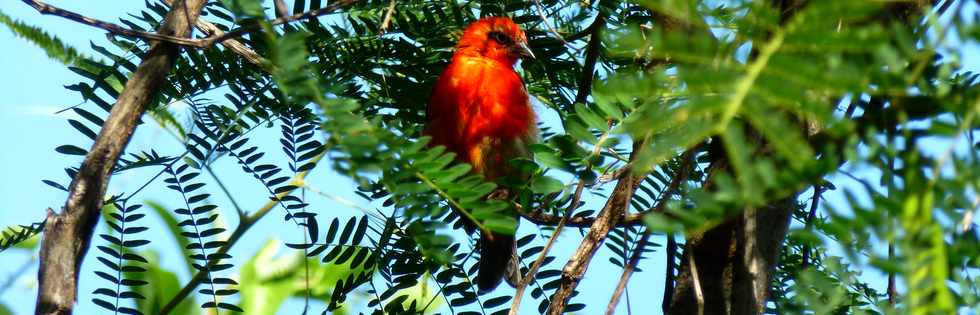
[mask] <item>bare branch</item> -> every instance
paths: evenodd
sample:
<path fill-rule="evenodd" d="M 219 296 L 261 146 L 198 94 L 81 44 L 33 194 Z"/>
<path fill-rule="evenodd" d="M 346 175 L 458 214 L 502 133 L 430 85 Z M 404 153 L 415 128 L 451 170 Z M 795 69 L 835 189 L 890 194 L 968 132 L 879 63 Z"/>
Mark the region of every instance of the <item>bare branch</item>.
<path fill-rule="evenodd" d="M 616 289 L 608 305 L 606 314 L 610 315 L 614 313 L 620 297 L 626 286 L 649 240 L 651 234 L 649 230 L 645 230 L 642 236 L 632 254 L 628 263 L 624 269 Z M 679 167 L 680 173 L 673 177 L 669 185 L 663 192 L 655 208 L 651 211 L 657 213 L 661 213 L 665 210 L 666 205 L 678 191 L 682 182 L 686 181 L 689 175 L 690 163 L 697 149 L 697 146 L 685 152 L 682 156 L 682 161 Z"/>
<path fill-rule="evenodd" d="M 229 39 L 221 43 L 224 46 L 242 57 L 249 62 L 253 64 L 264 68 L 267 67 L 268 61 L 253 50 L 249 48 L 239 41 L 235 39 Z M 203 19 L 199 18 L 195 23 L 196 28 L 209 36 L 220 36 L 226 33 L 214 24 Z M 162 0 L 168 5 L 172 5 L 173 0 Z"/>
<path fill-rule="evenodd" d="M 534 211 L 521 213 L 522 217 L 538 225 L 557 225 L 561 222 L 562 218 L 558 216 L 542 212 L 543 211 Z M 586 228 L 590 227 L 595 223 L 596 219 L 595 217 L 571 217 L 566 221 L 565 226 L 572 227 Z M 622 220 L 617 223 L 617 226 L 637 225 L 642 224 L 642 220 L 646 212 L 627 214 Z"/>
<path fill-rule="evenodd" d="M 641 256 L 646 244 L 649 240 L 651 234 L 649 231 L 645 231 L 634 250 L 627 265 L 625 267 L 609 304 L 607 306 L 606 314 L 611 315 L 615 313 L 615 310 L 621 295 L 625 289 L 628 282 Z"/>
<path fill-rule="evenodd" d="M 601 31 L 605 28 L 606 18 L 604 13 L 600 12 L 589 27 L 590 38 L 586 48 L 586 55 L 583 67 L 582 77 L 579 82 L 578 91 L 575 101 L 577 103 L 585 103 L 588 99 L 595 73 L 595 66 L 598 60 L 601 44 Z"/>
<path fill-rule="evenodd" d="M 197 41 L 189 38 L 169 35 L 161 35 L 161 33 L 157 33 L 138 31 L 132 30 L 116 24 L 99 20 L 53 6 L 37 0 L 21 0 L 25 3 L 31 6 L 43 15 L 53 15 L 58 16 L 83 24 L 103 29 L 111 33 L 128 36 L 161 41 L 184 46 L 193 46 L 197 47 Z"/>
<path fill-rule="evenodd" d="M 823 191 L 823 187 L 819 185 L 813 185 L 814 193 L 809 212 L 805 220 L 805 230 L 811 230 L 813 223 L 816 213 L 821 195 Z M 812 249 L 809 245 L 804 245 L 802 252 L 802 261 L 801 265 L 803 269 L 808 268 L 810 261 L 810 253 Z"/>
<path fill-rule="evenodd" d="M 103 29 L 111 33 L 122 35 L 166 42 L 178 45 L 197 48 L 207 48 L 214 45 L 261 29 L 261 24 L 255 23 L 245 25 L 222 34 L 215 33 L 205 38 L 193 39 L 156 33 L 145 32 L 132 30 L 119 25 L 84 16 L 80 14 L 56 7 L 37 0 L 22 0 L 42 14 L 56 15 L 79 23 Z M 329 14 L 358 0 L 341 0 L 325 7 L 301 13 L 265 21 L 271 25 L 278 25 Z"/>
<path fill-rule="evenodd" d="M 697 315 L 704 315 L 704 308 L 705 302 L 703 292 L 701 286 L 698 272 L 694 257 L 688 260 L 692 279 L 694 290 L 697 308 Z"/>
<path fill-rule="evenodd" d="M 664 314 L 669 314 L 672 297 L 674 293 L 675 279 L 675 275 L 674 273 L 677 268 L 675 257 L 678 245 L 674 234 L 667 234 L 667 244 L 665 248 L 665 255 L 666 265 L 665 270 L 664 291 L 662 303 L 661 307 Z"/>
<path fill-rule="evenodd" d="M 527 274 L 522 278 L 520 283 L 516 289 L 510 310 L 508 314 L 513 315 L 517 314 L 521 303 L 524 292 L 529 284 L 533 281 L 536 276 L 537 272 L 557 238 L 561 233 L 572 212 L 577 208 L 585 185 L 585 181 L 580 179 L 577 186 L 571 202 L 566 210 L 564 215 L 559 221 L 555 230 L 542 251 L 529 269 Z"/>
<path fill-rule="evenodd" d="M 274 0 L 274 3 L 276 15 L 277 19 L 279 17 L 289 16 L 289 9 L 285 2 L 282 0 Z"/>
<path fill-rule="evenodd" d="M 396 5 L 396 1 L 392 0 L 389 4 L 380 27 L 380 33 L 386 33 L 391 21 Z"/>
<path fill-rule="evenodd" d="M 35 314 L 71 314 L 76 300 L 78 275 L 103 205 L 103 199 L 113 168 L 135 130 L 137 122 L 170 72 L 179 51 L 179 46 L 160 41 L 152 44 L 140 65 L 127 82 L 71 184 L 68 197 L 60 215 L 49 210 L 40 256 L 41 264 L 38 275 L 39 287 Z M 206 0 L 188 0 L 177 3 L 166 16 L 157 31 L 162 34 L 172 34 L 176 39 L 191 35 L 191 27 L 205 4 Z M 43 13 L 51 9 L 38 2 L 24 0 Z M 86 20 L 76 15 L 82 21 Z"/>
<path fill-rule="evenodd" d="M 895 306 L 897 302 L 898 290 L 897 291 L 896 274 L 893 272 L 889 272 L 887 280 L 887 294 L 888 302 L 890 306 Z M 888 251 L 888 260 L 891 262 L 895 260 L 895 246 L 893 242 L 889 242 Z"/>
<path fill-rule="evenodd" d="M 548 30 L 565 46 L 572 49 L 576 49 L 580 50 L 582 48 L 577 48 L 572 45 L 562 37 L 560 33 L 554 28 L 548 20 L 540 0 L 534 0 L 537 12 L 541 20 L 545 25 Z"/>
<path fill-rule="evenodd" d="M 558 315 L 563 313 L 569 299 L 585 273 L 594 255 L 612 228 L 621 220 L 628 209 L 633 193 L 646 174 L 638 174 L 631 169 L 625 171 L 628 175 L 619 180 L 610 197 L 598 215 L 579 247 L 566 264 L 562 271 L 560 286 L 552 296 L 548 314 Z M 633 143 L 633 153 L 639 150 L 647 143 L 645 138 Z M 638 154 L 631 154 L 631 160 L 636 158 Z M 630 163 L 627 168 L 632 168 Z"/>

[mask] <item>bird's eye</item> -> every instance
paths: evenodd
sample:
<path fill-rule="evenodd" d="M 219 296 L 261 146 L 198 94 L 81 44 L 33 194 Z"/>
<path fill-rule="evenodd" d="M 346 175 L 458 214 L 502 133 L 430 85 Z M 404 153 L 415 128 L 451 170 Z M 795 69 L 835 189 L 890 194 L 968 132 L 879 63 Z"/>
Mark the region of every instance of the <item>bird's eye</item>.
<path fill-rule="evenodd" d="M 513 43 L 512 39 L 503 33 L 498 31 L 492 31 L 488 33 L 488 37 L 496 41 L 501 44 L 508 45 Z"/>

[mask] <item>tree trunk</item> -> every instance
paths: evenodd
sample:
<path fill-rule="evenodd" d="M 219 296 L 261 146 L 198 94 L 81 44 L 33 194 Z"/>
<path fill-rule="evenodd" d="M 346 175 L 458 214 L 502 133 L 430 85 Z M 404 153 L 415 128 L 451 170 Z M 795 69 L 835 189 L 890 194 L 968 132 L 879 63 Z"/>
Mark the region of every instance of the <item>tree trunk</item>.
<path fill-rule="evenodd" d="M 776 265 L 782 242 L 787 232 L 792 212 L 796 205 L 797 193 L 759 209 L 747 208 L 738 216 L 699 235 L 690 236 L 686 244 L 670 309 L 670 314 L 758 314 L 763 312 L 768 296 L 768 290 L 771 273 Z M 704 304 L 698 301 L 692 265 L 694 263 Z"/>
<path fill-rule="evenodd" d="M 783 198 L 774 200 L 762 208 L 746 208 L 736 217 L 701 234 L 688 236 L 676 285 L 667 313 L 672 315 L 681 314 L 762 314 L 765 310 L 771 276 L 777 262 L 800 191 Z M 916 0 L 886 4 L 880 15 L 873 18 L 883 23 L 898 21 L 914 27 L 925 7 L 937 4 L 935 0 Z M 780 20 L 786 22 L 807 5 L 808 0 L 772 0 L 771 4 L 782 13 Z M 723 150 L 715 150 L 713 159 L 717 165 L 712 167 L 712 172 L 730 172 L 725 164 Z M 819 126 L 800 125 L 801 132 L 811 136 L 818 132 Z M 939 12 L 949 7 L 950 3 L 945 1 Z M 755 140 L 757 148 L 766 145 Z"/>
<path fill-rule="evenodd" d="M 179 47 L 169 43 L 157 42 L 152 45 L 143 61 L 126 84 L 70 186 L 69 195 L 61 213 L 57 214 L 49 209 L 40 253 L 39 288 L 35 314 L 71 314 L 77 297 L 77 283 L 83 259 L 87 251 L 104 202 L 103 198 L 114 166 L 131 137 L 138 121 L 168 75 L 179 52 Z M 187 37 L 191 34 L 191 27 L 199 15 L 206 0 L 176 1 L 158 30 L 159 34 Z"/>

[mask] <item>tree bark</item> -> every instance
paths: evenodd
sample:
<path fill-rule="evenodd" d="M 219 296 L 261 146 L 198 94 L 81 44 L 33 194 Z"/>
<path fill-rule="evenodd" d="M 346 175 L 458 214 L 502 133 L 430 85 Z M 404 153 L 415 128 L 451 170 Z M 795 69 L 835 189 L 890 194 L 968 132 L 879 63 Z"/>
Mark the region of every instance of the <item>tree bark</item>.
<path fill-rule="evenodd" d="M 563 314 L 569 300 L 574 293 L 577 286 L 584 276 L 593 257 L 606 238 L 611 229 L 615 227 L 628 211 L 629 203 L 636 188 L 646 175 L 646 173 L 635 174 L 631 167 L 627 166 L 625 174 L 618 182 L 613 192 L 591 226 L 580 245 L 567 262 L 562 271 L 560 286 L 551 297 L 547 313 L 552 315 Z M 634 143 L 633 150 L 634 154 L 630 157 L 631 161 L 635 159 L 639 151 L 645 144 L 647 139 L 641 139 Z"/>
<path fill-rule="evenodd" d="M 126 84 L 70 186 L 69 195 L 60 214 L 49 210 L 40 254 L 39 287 L 35 314 L 71 314 L 77 297 L 77 283 L 83 259 L 89 247 L 92 235 L 99 218 L 104 196 L 113 168 L 135 130 L 137 122 L 167 77 L 179 52 L 179 46 L 170 43 L 155 42 L 151 46 L 145 58 Z M 206 0 L 186 0 L 176 2 L 158 30 L 158 34 L 189 38 L 193 26 Z"/>
<path fill-rule="evenodd" d="M 674 292 L 668 314 L 760 314 L 765 310 L 771 274 L 778 262 L 778 256 L 789 225 L 798 194 L 794 193 L 789 196 L 776 200 L 761 208 L 748 207 L 739 215 L 700 234 L 688 236 Z M 699 285 L 704 304 L 697 299 Z M 692 259 L 697 271 L 690 268 Z M 695 285 L 694 278 L 701 282 Z"/>

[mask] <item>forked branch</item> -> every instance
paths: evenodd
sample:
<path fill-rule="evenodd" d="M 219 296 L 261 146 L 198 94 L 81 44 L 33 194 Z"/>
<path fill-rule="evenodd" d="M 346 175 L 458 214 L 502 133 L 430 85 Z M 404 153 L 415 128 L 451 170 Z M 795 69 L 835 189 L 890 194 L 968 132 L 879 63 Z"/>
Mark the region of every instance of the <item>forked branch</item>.
<path fill-rule="evenodd" d="M 634 173 L 630 164 L 625 172 L 626 176 L 619 180 L 610 197 L 600 212 L 580 245 L 568 261 L 562 271 L 560 286 L 552 296 L 548 314 L 558 315 L 563 313 L 569 299 L 582 278 L 599 247 L 606 238 L 610 230 L 622 219 L 628 208 L 630 201 L 635 190 L 646 174 Z M 631 160 L 636 158 L 637 154 L 645 145 L 646 139 L 636 140 L 633 146 L 633 152 Z"/>

